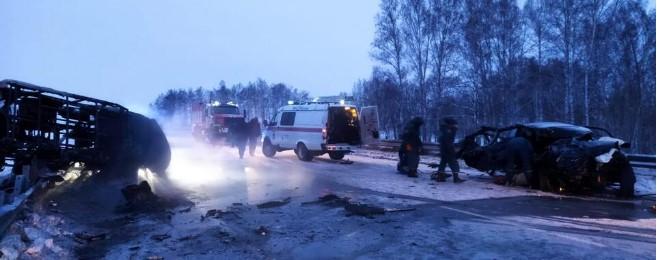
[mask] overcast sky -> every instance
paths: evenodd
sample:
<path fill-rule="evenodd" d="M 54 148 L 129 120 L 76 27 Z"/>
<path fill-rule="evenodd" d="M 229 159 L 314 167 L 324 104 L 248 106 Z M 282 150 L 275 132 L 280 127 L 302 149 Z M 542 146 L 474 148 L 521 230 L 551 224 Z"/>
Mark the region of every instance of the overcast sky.
<path fill-rule="evenodd" d="M 271 82 L 284 82 L 308 91 L 313 95 L 331 95 L 343 91 L 350 91 L 354 81 L 369 76 L 373 62 L 368 54 L 374 31 L 374 17 L 378 9 L 378 0 L 307 1 L 303 0 L 270 1 L 260 0 L 221 1 L 217 0 L 189 1 L 90 1 L 86 0 L 48 1 L 15 1 L 0 1 L 0 9 L 3 15 L 0 24 L 0 78 L 10 78 L 121 103 L 140 111 L 161 92 L 170 88 L 215 87 L 222 78 L 229 85 L 241 82 L 253 81 L 259 77 Z"/>

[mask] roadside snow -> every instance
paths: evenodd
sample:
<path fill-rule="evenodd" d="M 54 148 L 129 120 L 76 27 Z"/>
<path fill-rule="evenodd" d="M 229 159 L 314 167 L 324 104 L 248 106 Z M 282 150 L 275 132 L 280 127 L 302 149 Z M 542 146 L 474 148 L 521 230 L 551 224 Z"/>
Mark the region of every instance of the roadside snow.
<path fill-rule="evenodd" d="M 635 184 L 635 194 L 639 196 L 644 195 L 655 195 L 656 191 L 656 186 L 655 177 L 656 179 L 655 169 L 639 169 L 635 168 L 636 183 Z"/>
<path fill-rule="evenodd" d="M 460 184 L 454 184 L 450 178 L 445 182 L 436 182 L 430 179 L 430 174 L 435 170 L 430 168 L 425 164 L 436 157 L 425 157 L 422 161 L 420 178 L 410 178 L 397 173 L 394 154 L 389 152 L 369 151 L 359 151 L 348 158 L 356 163 L 346 166 L 341 170 L 328 169 L 337 182 L 349 185 L 354 185 L 360 188 L 372 190 L 385 193 L 396 194 L 424 199 L 446 201 L 455 201 L 523 196 L 557 196 L 553 194 L 519 187 L 510 187 L 493 184 L 491 178 L 486 174 L 462 166 L 462 172 L 461 177 L 467 181 Z"/>

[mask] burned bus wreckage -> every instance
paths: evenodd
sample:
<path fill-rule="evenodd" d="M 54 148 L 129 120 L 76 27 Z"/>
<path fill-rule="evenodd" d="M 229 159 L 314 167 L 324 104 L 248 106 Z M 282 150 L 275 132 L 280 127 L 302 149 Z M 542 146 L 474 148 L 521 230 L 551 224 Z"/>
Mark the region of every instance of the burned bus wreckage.
<path fill-rule="evenodd" d="M 504 172 L 500 182 L 505 183 L 519 181 L 526 185 L 548 191 L 562 191 L 575 192 L 587 190 L 599 191 L 617 182 L 620 186 L 618 195 L 622 197 L 630 197 L 634 195 L 635 174 L 623 150 L 629 148 L 630 144 L 614 137 L 605 129 L 593 127 L 585 127 L 555 122 L 540 122 L 536 123 L 520 124 L 502 128 L 485 127 L 465 137 L 460 144 L 462 148 L 459 155 L 467 165 L 495 176 L 496 171 Z"/>
<path fill-rule="evenodd" d="M 111 174 L 123 177 L 136 177 L 138 168 L 143 167 L 162 174 L 170 162 L 170 147 L 162 130 L 154 120 L 133 112 L 117 104 L 92 98 L 51 89 L 13 80 L 2 80 L 0 84 L 0 169 L 5 169 L 5 174 L 11 166 L 11 174 L 2 176 L 2 188 L 6 193 L 18 175 L 33 184 L 39 178 L 39 174 L 45 172 L 55 172 L 66 169 L 73 165 L 84 165 L 85 169 L 101 170 L 101 174 Z M 30 166 L 27 173 L 23 166 Z"/>

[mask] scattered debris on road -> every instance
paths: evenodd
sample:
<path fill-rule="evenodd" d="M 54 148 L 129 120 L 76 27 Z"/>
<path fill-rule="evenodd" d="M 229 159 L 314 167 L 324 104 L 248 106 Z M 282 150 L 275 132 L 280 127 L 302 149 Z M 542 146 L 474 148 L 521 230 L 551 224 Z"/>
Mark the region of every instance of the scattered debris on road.
<path fill-rule="evenodd" d="M 283 206 L 287 204 L 291 201 L 291 198 L 289 197 L 283 200 L 275 201 L 271 201 L 262 203 L 257 205 L 257 208 L 262 209 L 270 208 L 279 207 Z"/>

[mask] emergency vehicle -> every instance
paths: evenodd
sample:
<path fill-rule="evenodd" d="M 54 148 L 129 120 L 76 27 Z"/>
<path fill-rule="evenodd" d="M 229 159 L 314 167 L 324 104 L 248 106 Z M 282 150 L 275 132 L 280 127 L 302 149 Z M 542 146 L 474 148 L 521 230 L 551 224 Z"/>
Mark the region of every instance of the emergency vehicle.
<path fill-rule="evenodd" d="M 289 102 L 287 106 L 281 107 L 270 122 L 265 122 L 266 126 L 263 137 L 262 151 L 265 156 L 272 157 L 278 152 L 289 150 L 293 150 L 301 161 L 311 161 L 314 157 L 328 153 L 330 159 L 339 160 L 361 145 L 373 142 L 379 138 L 378 125 L 378 116 L 376 107 L 363 107 L 360 111 L 354 106 L 345 104 L 341 102 L 315 102 L 297 103 Z"/>
<path fill-rule="evenodd" d="M 192 105 L 192 131 L 195 138 L 210 143 L 215 144 L 228 142 L 230 139 L 230 130 L 236 123 L 244 121 L 244 116 L 237 105 L 231 102 L 224 104 L 217 102 L 213 102 L 208 104 L 204 103 L 197 103 Z"/>

